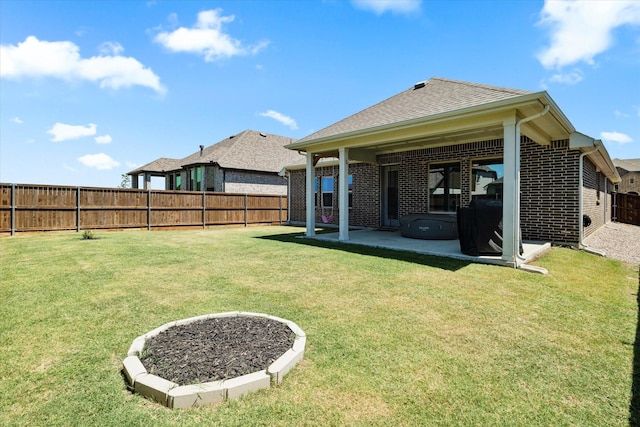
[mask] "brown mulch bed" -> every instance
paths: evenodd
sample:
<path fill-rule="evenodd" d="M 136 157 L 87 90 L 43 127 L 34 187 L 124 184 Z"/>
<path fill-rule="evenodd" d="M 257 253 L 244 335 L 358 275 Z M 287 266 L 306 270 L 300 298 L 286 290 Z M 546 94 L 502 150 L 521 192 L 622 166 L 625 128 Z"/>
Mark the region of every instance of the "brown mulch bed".
<path fill-rule="evenodd" d="M 147 340 L 140 359 L 147 372 L 181 385 L 193 384 L 233 378 L 265 369 L 292 347 L 295 335 L 287 325 L 267 318 L 253 317 L 225 317 L 202 320 L 184 325 L 174 326 Z"/>

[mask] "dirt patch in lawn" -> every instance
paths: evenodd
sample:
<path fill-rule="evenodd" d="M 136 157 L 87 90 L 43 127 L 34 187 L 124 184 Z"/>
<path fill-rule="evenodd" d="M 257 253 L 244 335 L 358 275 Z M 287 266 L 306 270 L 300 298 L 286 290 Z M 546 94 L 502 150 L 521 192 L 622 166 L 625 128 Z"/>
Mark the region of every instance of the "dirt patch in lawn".
<path fill-rule="evenodd" d="M 195 384 L 233 378 L 266 369 L 271 364 L 291 348 L 296 336 L 287 325 L 271 319 L 255 317 L 224 317 L 207 319 L 172 327 L 146 340 L 140 360 L 148 372 L 180 385 Z"/>

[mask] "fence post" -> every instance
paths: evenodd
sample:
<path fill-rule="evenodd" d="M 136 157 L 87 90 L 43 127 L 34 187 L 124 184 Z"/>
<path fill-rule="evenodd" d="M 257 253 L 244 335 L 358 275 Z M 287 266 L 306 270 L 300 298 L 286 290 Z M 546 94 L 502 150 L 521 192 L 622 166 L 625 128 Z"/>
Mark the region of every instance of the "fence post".
<path fill-rule="evenodd" d="M 279 225 L 282 225 L 282 195 L 280 195 L 279 198 Z"/>
<path fill-rule="evenodd" d="M 11 231 L 11 235 L 12 237 L 15 233 L 15 210 L 16 212 L 15 201 L 16 197 L 15 196 L 15 183 L 12 183 L 11 186 L 10 205 L 11 203 L 10 219 L 11 225 L 10 223 Z"/>
<path fill-rule="evenodd" d="M 206 227 L 206 192 L 203 191 L 202 196 L 202 215 L 203 229 L 207 228 Z"/>
<path fill-rule="evenodd" d="M 147 226 L 148 230 L 151 230 L 151 190 L 149 187 L 147 190 Z"/>
<path fill-rule="evenodd" d="M 248 195 L 249 194 L 245 193 L 244 204 L 244 226 L 247 227 L 248 223 Z"/>
<path fill-rule="evenodd" d="M 80 202 L 81 198 L 80 196 L 81 190 L 80 186 L 77 187 L 76 202 L 76 218 L 77 232 L 80 232 L 81 228 L 81 222 L 80 224 L 81 218 L 81 204 Z"/>

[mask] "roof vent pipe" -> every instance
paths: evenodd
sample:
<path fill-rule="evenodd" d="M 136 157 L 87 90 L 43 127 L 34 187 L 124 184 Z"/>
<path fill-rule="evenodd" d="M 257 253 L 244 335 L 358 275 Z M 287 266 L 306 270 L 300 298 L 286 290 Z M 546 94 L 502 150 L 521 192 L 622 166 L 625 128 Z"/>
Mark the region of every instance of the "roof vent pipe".
<path fill-rule="evenodd" d="M 200 151 L 200 156 L 202 156 L 204 147 L 204 145 L 199 145 Z"/>

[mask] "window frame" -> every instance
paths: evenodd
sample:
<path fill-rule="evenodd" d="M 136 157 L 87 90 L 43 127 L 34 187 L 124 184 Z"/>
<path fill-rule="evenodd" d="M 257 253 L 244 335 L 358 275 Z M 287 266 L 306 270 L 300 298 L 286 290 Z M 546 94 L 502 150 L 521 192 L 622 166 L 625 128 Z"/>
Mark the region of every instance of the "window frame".
<path fill-rule="evenodd" d="M 335 191 L 335 176 L 322 176 L 320 180 L 320 200 L 322 208 L 333 208 L 334 206 L 333 198 Z M 325 189 L 325 182 L 329 182 L 329 179 L 331 183 L 330 187 L 330 191 Z M 332 202 L 329 204 L 325 203 L 327 197 Z"/>
<path fill-rule="evenodd" d="M 438 213 L 447 214 L 456 213 L 457 208 L 461 206 L 462 196 L 461 174 L 462 170 L 462 160 L 451 160 L 447 161 L 429 163 L 427 167 L 428 205 L 428 209 L 429 213 Z M 432 173 L 432 169 L 443 169 L 443 178 L 440 182 L 444 182 L 448 187 L 433 187 L 433 192 L 431 185 Z M 439 188 L 443 188 L 442 203 L 434 203 L 436 195 L 435 192 Z M 458 187 L 451 187 L 451 181 L 457 182 Z M 434 209 L 435 205 L 442 205 L 444 209 Z M 457 179 L 451 174 L 458 173 Z M 453 210 L 449 209 L 453 200 Z M 454 193 L 456 189 L 458 192 Z"/>
<path fill-rule="evenodd" d="M 497 197 L 491 197 L 492 195 L 487 192 L 473 194 L 477 191 L 475 186 L 478 185 L 478 180 L 474 172 L 474 164 L 479 164 L 479 166 L 497 166 L 501 167 L 502 175 L 500 175 L 500 170 L 491 169 L 496 172 L 496 177 L 493 182 L 498 181 L 504 178 L 504 157 L 484 157 L 482 158 L 470 159 L 470 186 L 469 188 L 471 201 L 472 199 L 489 198 L 502 201 L 504 190 L 492 194 Z M 491 185 L 491 182 L 485 185 L 486 186 Z"/>

